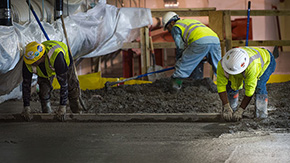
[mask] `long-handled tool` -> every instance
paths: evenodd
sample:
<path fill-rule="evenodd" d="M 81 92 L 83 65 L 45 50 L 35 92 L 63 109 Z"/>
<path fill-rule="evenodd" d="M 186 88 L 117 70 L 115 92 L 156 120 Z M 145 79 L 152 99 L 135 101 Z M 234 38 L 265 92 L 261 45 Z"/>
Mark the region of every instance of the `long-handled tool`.
<path fill-rule="evenodd" d="M 73 59 L 71 49 L 70 47 L 68 38 L 65 25 L 63 17 L 63 15 L 61 15 L 61 17 L 62 25 L 63 29 L 67 44 L 69 52 L 69 54 L 71 55 L 71 59 L 72 57 Z M 81 99 L 81 94 L 79 98 L 79 99 L 82 106 L 85 111 L 87 111 L 87 108 L 82 98 Z M 74 65 L 74 61 L 71 62 L 73 62 L 73 66 L 75 78 L 78 78 L 75 63 Z"/>
<path fill-rule="evenodd" d="M 174 69 L 174 67 L 169 67 L 171 68 L 167 68 L 160 70 L 156 71 L 147 73 L 145 74 L 140 75 L 129 78 L 124 79 L 119 81 L 113 82 L 106 82 L 105 84 L 105 88 L 108 88 L 114 85 L 122 83 L 127 81 L 136 79 L 150 75 L 163 72 L 168 71 Z"/>
<path fill-rule="evenodd" d="M 41 23 L 39 19 L 32 6 L 33 5 L 31 5 L 29 0 L 26 0 L 26 2 L 30 8 L 30 9 L 32 12 L 37 22 L 45 36 L 47 40 L 50 40 L 48 36 Z"/>
<path fill-rule="evenodd" d="M 147 69 L 147 73 L 148 73 L 161 70 L 163 69 L 163 67 L 159 65 L 156 65 L 156 60 L 154 51 L 153 42 L 151 34 L 151 30 L 149 30 L 149 37 L 150 47 L 150 51 L 152 60 L 152 64 L 154 64 Z M 162 74 L 154 74 L 149 76 L 148 75 L 148 80 L 150 81 L 154 81 L 163 77 Z"/>
<path fill-rule="evenodd" d="M 248 42 L 249 30 L 250 16 L 251 2 L 252 1 L 248 1 L 248 5 L 247 20 L 247 26 L 246 37 L 246 41 L 245 46 L 248 46 Z"/>

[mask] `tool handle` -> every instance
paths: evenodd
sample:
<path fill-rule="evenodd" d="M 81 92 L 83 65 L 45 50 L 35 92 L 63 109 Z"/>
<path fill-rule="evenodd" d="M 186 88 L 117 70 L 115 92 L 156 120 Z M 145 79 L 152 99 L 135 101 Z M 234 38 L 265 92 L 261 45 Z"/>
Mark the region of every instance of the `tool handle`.
<path fill-rule="evenodd" d="M 248 46 L 248 40 L 249 34 L 249 30 L 250 16 L 251 2 L 252 1 L 248 1 L 248 5 L 247 20 L 247 25 L 246 38 L 246 42 L 245 46 Z"/>
<path fill-rule="evenodd" d="M 105 84 L 105 88 L 106 87 L 112 86 L 116 84 L 123 83 L 123 82 L 131 80 L 136 79 L 147 76 L 152 74 L 159 73 L 167 71 L 174 69 L 174 67 L 170 67 L 168 68 L 167 68 L 160 70 L 144 74 L 136 76 L 129 78 L 114 82 L 108 82 Z"/>
<path fill-rule="evenodd" d="M 151 35 L 149 38 L 150 43 L 151 55 L 153 63 L 153 67 L 155 68 L 156 62 L 154 51 L 153 42 Z"/>
<path fill-rule="evenodd" d="M 32 6 L 29 2 L 28 0 L 26 0 L 26 1 L 28 5 L 29 7 L 30 5 L 30 10 L 31 10 L 34 16 L 37 21 L 37 22 L 45 36 L 47 40 L 50 40 L 42 25 L 39 19 L 34 10 Z"/>

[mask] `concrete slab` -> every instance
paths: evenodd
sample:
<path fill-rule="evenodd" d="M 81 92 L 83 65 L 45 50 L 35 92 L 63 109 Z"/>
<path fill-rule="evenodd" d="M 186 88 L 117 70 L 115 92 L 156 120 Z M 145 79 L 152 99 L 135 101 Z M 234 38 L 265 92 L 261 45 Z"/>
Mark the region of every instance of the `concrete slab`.
<path fill-rule="evenodd" d="M 227 133 L 228 128 L 228 124 L 216 123 L 36 123 L 30 122 L 28 123 L 0 123 L 0 162 L 28 162 L 32 163 L 37 162 L 64 162 L 77 163 L 81 162 L 108 163 L 112 162 L 125 163 L 135 162 L 142 163 L 154 162 L 163 163 L 196 163 L 205 162 L 209 163 L 236 162 L 250 162 L 260 163 L 275 162 L 279 163 L 290 162 L 289 154 L 290 152 L 290 134 L 288 133 L 246 132 L 242 132 L 231 134 Z"/>

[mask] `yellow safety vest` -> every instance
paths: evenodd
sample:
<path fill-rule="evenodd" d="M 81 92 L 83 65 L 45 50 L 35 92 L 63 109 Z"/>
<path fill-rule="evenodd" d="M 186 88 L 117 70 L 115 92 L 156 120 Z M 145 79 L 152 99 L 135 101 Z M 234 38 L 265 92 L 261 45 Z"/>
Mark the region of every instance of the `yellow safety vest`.
<path fill-rule="evenodd" d="M 174 26 L 176 26 L 181 29 L 182 33 L 182 37 L 187 46 L 188 45 L 197 40 L 203 37 L 210 36 L 218 37 L 216 33 L 205 25 L 199 21 L 191 19 L 185 19 L 181 20 L 178 20 L 175 24 Z"/>
<path fill-rule="evenodd" d="M 60 51 L 61 52 L 64 54 L 64 58 L 68 67 L 70 64 L 70 62 L 67 45 L 62 42 L 56 41 L 46 41 L 42 43 L 45 47 L 45 67 L 47 74 L 48 75 L 44 75 L 44 74 L 38 66 L 34 66 L 26 64 L 26 66 L 31 73 L 34 73 L 38 75 L 39 77 L 48 78 L 55 75 L 54 63 L 56 58 Z"/>
<path fill-rule="evenodd" d="M 254 94 L 257 84 L 257 82 L 259 79 L 263 74 L 268 67 L 271 59 L 268 50 L 262 48 L 252 47 L 240 47 L 245 50 L 249 56 L 249 64 L 245 71 L 242 73 L 235 75 L 231 75 L 225 72 L 222 67 L 222 59 L 219 61 L 217 71 L 217 88 L 219 93 L 227 91 L 226 90 L 226 86 L 229 80 L 230 82 L 231 80 L 231 88 L 234 90 L 238 90 L 243 88 L 243 84 L 244 82 L 245 92 L 246 96 L 250 97 Z"/>

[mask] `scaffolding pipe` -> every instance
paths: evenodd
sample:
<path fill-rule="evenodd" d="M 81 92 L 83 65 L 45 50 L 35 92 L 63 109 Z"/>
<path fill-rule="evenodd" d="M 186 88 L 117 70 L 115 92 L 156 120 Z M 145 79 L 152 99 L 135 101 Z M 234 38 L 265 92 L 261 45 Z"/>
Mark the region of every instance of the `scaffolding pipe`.
<path fill-rule="evenodd" d="M 1 1 L 0 6 L 0 25 L 8 26 L 12 26 L 11 10 L 11 7 L 10 0 L 1 0 L 0 3 Z"/>

